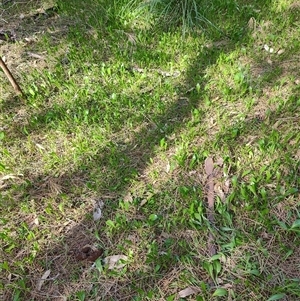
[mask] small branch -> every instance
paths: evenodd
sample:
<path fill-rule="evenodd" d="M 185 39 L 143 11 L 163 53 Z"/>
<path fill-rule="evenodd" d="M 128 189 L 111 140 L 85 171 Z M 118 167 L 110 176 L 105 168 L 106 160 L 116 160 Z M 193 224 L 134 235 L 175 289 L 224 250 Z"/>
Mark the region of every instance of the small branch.
<path fill-rule="evenodd" d="M 214 178 L 213 174 L 214 166 L 213 159 L 209 156 L 205 161 L 205 170 L 208 178 L 207 181 L 207 191 L 208 211 L 208 221 L 210 222 L 211 226 L 214 226 L 215 221 L 214 216 Z M 212 232 L 210 232 L 209 235 L 208 242 L 209 252 L 210 256 L 216 255 L 215 238 Z"/>
<path fill-rule="evenodd" d="M 22 96 L 24 95 L 20 87 L 16 81 L 8 68 L 0 56 L 0 66 L 4 72 L 15 91 L 18 96 Z"/>

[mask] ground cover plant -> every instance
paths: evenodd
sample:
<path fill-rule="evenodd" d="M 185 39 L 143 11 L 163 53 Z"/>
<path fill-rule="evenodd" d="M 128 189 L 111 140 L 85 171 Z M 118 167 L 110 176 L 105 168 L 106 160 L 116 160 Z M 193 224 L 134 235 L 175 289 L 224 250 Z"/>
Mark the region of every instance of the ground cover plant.
<path fill-rule="evenodd" d="M 299 123 L 300 87 L 300 2 L 295 0 L 261 1 L 181 1 L 187 6 L 164 6 L 167 2 L 161 1 L 159 6 L 145 5 L 144 1 L 104 0 L 37 1 L 2 2 L 0 9 L 0 54 L 19 83 L 26 97 L 18 99 L 3 72 L 1 73 L 0 158 L 0 240 L 0 284 L 1 300 L 300 300 L 300 267 L 299 234 L 300 230 L 299 191 L 300 127 Z M 209 180 L 213 178 L 214 222 L 209 219 L 208 199 Z M 179 19 L 177 13 L 190 4 L 196 4 Z M 207 172 L 207 161 L 213 159 L 213 175 Z M 210 248 L 213 244 L 216 252 L 212 255 Z"/>

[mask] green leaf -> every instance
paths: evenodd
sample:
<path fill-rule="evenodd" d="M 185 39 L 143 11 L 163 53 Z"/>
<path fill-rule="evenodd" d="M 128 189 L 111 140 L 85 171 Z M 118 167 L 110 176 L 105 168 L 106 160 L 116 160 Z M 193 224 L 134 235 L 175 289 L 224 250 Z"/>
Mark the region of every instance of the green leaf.
<path fill-rule="evenodd" d="M 216 260 L 220 259 L 222 255 L 223 254 L 216 254 L 212 256 L 209 260 L 210 262 Z"/>
<path fill-rule="evenodd" d="M 155 214 L 151 214 L 148 219 L 150 220 L 148 221 L 153 221 L 157 220 L 158 216 Z"/>
<path fill-rule="evenodd" d="M 294 194 L 298 193 L 298 189 L 296 188 L 290 188 L 289 190 L 288 188 L 287 194 L 289 195 L 290 194 Z"/>
<path fill-rule="evenodd" d="M 232 182 L 234 188 L 235 187 L 237 186 L 237 180 L 238 180 L 236 175 L 235 174 L 232 178 Z"/>
<path fill-rule="evenodd" d="M 98 258 L 95 262 L 96 267 L 99 272 L 102 273 L 103 272 L 103 268 L 102 263 L 100 258 Z"/>
<path fill-rule="evenodd" d="M 211 278 L 214 278 L 213 268 L 213 264 L 209 262 L 204 262 L 203 265 L 204 268 L 208 273 Z"/>
<path fill-rule="evenodd" d="M 260 272 L 256 269 L 252 269 L 254 270 L 250 270 L 249 273 L 253 275 L 258 276 L 260 275 Z"/>
<path fill-rule="evenodd" d="M 283 293 L 279 293 L 279 294 L 272 295 L 267 301 L 270 301 L 279 300 L 285 297 L 287 295 Z"/>
<path fill-rule="evenodd" d="M 6 169 L 5 165 L 0 162 L 0 171 L 5 171 Z"/>
<path fill-rule="evenodd" d="M 166 300 L 169 301 L 173 301 L 175 299 L 176 295 L 174 294 L 175 295 L 168 296 Z"/>
<path fill-rule="evenodd" d="M 18 301 L 21 299 L 19 298 L 21 291 L 18 289 L 17 289 L 13 297 L 13 301 Z"/>
<path fill-rule="evenodd" d="M 32 88 L 29 88 L 29 93 L 33 96 L 35 96 L 36 93 L 35 92 Z"/>
<path fill-rule="evenodd" d="M 287 230 L 288 230 L 288 229 L 287 225 L 283 222 L 279 221 L 277 221 L 278 224 L 282 229 Z"/>
<path fill-rule="evenodd" d="M 245 176 L 251 173 L 251 170 L 247 170 L 242 173 L 242 177 L 246 177 Z"/>
<path fill-rule="evenodd" d="M 107 226 L 114 228 L 115 227 L 115 223 L 111 220 L 107 220 L 106 223 Z"/>
<path fill-rule="evenodd" d="M 300 228 L 300 219 L 296 219 L 298 220 L 295 220 L 291 227 L 291 229 L 298 228 Z"/>
<path fill-rule="evenodd" d="M 218 296 L 216 297 L 226 296 L 227 294 L 227 290 L 223 288 L 219 288 L 214 292 L 213 296 L 215 297 Z"/>
<path fill-rule="evenodd" d="M 219 274 L 222 268 L 220 262 L 218 261 L 214 261 L 214 268 L 217 276 Z"/>
<path fill-rule="evenodd" d="M 202 217 L 199 213 L 195 213 L 194 215 L 195 219 L 198 219 L 196 220 L 202 221 Z"/>
<path fill-rule="evenodd" d="M 156 273 L 160 270 L 161 266 L 159 264 L 155 266 L 155 273 Z"/>
<path fill-rule="evenodd" d="M 255 195 L 256 195 L 256 189 L 255 184 L 252 184 L 247 186 L 250 191 Z"/>

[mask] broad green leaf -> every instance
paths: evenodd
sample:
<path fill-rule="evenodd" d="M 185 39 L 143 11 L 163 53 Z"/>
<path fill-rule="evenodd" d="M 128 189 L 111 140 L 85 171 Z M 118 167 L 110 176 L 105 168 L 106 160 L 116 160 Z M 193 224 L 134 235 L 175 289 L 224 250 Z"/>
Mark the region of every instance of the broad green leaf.
<path fill-rule="evenodd" d="M 5 165 L 0 162 L 0 171 L 5 171 L 6 168 Z"/>
<path fill-rule="evenodd" d="M 31 95 L 34 96 L 35 96 L 36 93 L 35 92 L 32 88 L 28 88 L 30 89 L 28 90 Z"/>
<path fill-rule="evenodd" d="M 102 263 L 100 258 L 98 258 L 95 262 L 96 267 L 99 272 L 102 273 L 103 272 L 103 268 Z"/>
<path fill-rule="evenodd" d="M 298 189 L 296 188 L 290 188 L 289 190 L 288 188 L 287 194 L 294 194 L 298 192 Z"/>
<path fill-rule="evenodd" d="M 287 295 L 283 293 L 279 293 L 279 294 L 272 295 L 267 301 L 270 301 L 279 300 L 285 297 Z"/>
<path fill-rule="evenodd" d="M 235 188 L 237 185 L 237 180 L 238 180 L 236 175 L 235 174 L 232 178 L 232 183 Z"/>
<path fill-rule="evenodd" d="M 168 296 L 166 300 L 169 301 L 173 301 L 175 299 L 176 295 L 175 294 L 173 295 Z"/>
<path fill-rule="evenodd" d="M 150 220 L 148 221 L 153 221 L 157 220 L 158 216 L 155 214 L 151 214 L 148 219 Z"/>
<path fill-rule="evenodd" d="M 115 228 L 115 223 L 111 220 L 107 220 L 106 223 L 106 225 L 113 228 L 114 226 Z"/>
<path fill-rule="evenodd" d="M 253 275 L 258 276 L 260 275 L 260 272 L 256 269 L 252 269 L 254 270 L 250 270 L 249 273 Z"/>
<path fill-rule="evenodd" d="M 296 219 L 298 220 L 295 220 L 291 227 L 291 229 L 298 228 L 300 228 L 300 219 Z"/>
<path fill-rule="evenodd" d="M 221 254 L 216 254 L 212 256 L 209 260 L 210 262 L 216 260 L 221 259 L 219 258 L 223 255 Z"/>
<path fill-rule="evenodd" d="M 217 275 L 219 274 L 222 268 L 220 262 L 218 261 L 214 261 L 214 268 Z"/>
<path fill-rule="evenodd" d="M 195 219 L 200 220 L 198 221 L 202 221 L 203 218 L 202 217 L 199 213 L 195 213 L 194 215 Z"/>
<path fill-rule="evenodd" d="M 227 294 L 227 290 L 223 288 L 219 288 L 214 292 L 213 296 L 216 297 L 226 296 Z"/>
<path fill-rule="evenodd" d="M 278 224 L 282 229 L 287 230 L 288 230 L 288 229 L 287 225 L 283 222 L 279 221 L 277 221 Z"/>
<path fill-rule="evenodd" d="M 242 177 L 243 177 L 251 173 L 251 170 L 247 170 L 242 173 Z"/>

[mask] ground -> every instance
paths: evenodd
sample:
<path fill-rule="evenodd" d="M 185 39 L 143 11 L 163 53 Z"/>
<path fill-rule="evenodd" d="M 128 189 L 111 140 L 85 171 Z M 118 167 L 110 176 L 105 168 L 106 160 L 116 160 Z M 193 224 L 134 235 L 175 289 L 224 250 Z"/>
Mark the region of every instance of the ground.
<path fill-rule="evenodd" d="M 104 1 L 3 1 L 0 7 L 0 54 L 23 90 L 25 97 L 16 97 L 5 75 L 1 72 L 0 159 L 1 248 L 0 277 L 2 300 L 299 300 L 300 265 L 299 252 L 300 106 L 300 2 L 291 0 L 271 1 L 211 1 L 201 5 L 199 27 L 189 31 L 178 22 L 172 27 L 170 10 L 159 15 L 139 4 L 144 1 Z M 214 222 L 209 217 L 208 199 L 209 193 L 208 182 L 213 178 Z M 213 159 L 213 174 L 206 173 L 207 158 Z"/>

